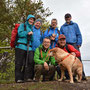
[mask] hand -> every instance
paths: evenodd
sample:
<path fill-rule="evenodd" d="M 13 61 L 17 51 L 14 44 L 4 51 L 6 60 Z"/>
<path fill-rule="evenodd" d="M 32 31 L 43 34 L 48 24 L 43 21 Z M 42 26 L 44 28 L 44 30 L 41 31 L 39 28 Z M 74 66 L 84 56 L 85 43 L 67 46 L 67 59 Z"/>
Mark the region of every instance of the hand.
<path fill-rule="evenodd" d="M 56 35 L 55 34 L 51 34 L 53 35 L 50 37 L 51 40 L 55 40 Z"/>
<path fill-rule="evenodd" d="M 31 31 L 27 33 L 29 34 L 27 35 L 32 35 L 34 33 Z"/>
<path fill-rule="evenodd" d="M 50 38 L 51 40 L 55 40 L 55 38 L 51 36 Z"/>
<path fill-rule="evenodd" d="M 78 45 L 76 46 L 79 48 L 82 46 Z"/>
<path fill-rule="evenodd" d="M 47 63 L 45 62 L 44 61 L 44 66 L 45 70 L 47 70 L 48 72 L 49 68 L 49 67 Z"/>
<path fill-rule="evenodd" d="M 72 55 L 76 57 L 76 54 L 73 52 L 71 52 L 71 56 Z"/>

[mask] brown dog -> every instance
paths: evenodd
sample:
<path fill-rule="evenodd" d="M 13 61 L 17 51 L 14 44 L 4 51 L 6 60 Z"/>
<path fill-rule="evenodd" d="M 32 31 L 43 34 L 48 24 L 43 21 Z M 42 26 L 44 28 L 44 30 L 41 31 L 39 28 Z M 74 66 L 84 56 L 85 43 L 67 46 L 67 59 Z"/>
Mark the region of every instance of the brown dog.
<path fill-rule="evenodd" d="M 78 58 L 66 52 L 62 49 L 58 48 L 52 48 L 54 49 L 50 49 L 49 57 L 50 56 L 54 56 L 56 61 L 60 66 L 61 72 L 61 79 L 57 80 L 59 81 L 63 81 L 62 80 L 64 76 L 64 71 L 66 68 L 68 72 L 70 77 L 70 83 L 73 83 L 73 74 L 79 75 L 78 76 L 78 82 L 81 82 L 82 76 L 82 64 Z"/>

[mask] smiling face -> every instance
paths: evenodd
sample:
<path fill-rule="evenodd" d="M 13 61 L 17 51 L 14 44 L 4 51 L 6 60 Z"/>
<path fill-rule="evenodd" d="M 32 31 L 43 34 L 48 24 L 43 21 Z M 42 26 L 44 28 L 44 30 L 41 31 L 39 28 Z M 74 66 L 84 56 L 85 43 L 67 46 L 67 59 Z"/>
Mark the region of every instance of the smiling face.
<path fill-rule="evenodd" d="M 66 43 L 66 39 L 64 38 L 61 39 L 60 40 L 59 38 L 58 43 L 60 47 L 64 47 Z"/>
<path fill-rule="evenodd" d="M 46 50 L 47 49 L 50 47 L 50 39 L 46 38 L 43 40 L 43 46 Z"/>
<path fill-rule="evenodd" d="M 52 28 L 56 28 L 57 26 L 57 20 L 56 19 L 52 19 L 51 24 Z"/>
<path fill-rule="evenodd" d="M 69 24 L 71 20 L 71 17 L 66 17 L 68 18 L 65 18 L 66 23 Z"/>
<path fill-rule="evenodd" d="M 34 18 L 30 18 L 28 21 L 30 25 L 33 25 L 34 21 Z"/>
<path fill-rule="evenodd" d="M 37 29 L 38 29 L 42 26 L 41 25 L 40 21 L 36 21 L 38 22 L 34 22 L 36 23 L 34 24 Z"/>

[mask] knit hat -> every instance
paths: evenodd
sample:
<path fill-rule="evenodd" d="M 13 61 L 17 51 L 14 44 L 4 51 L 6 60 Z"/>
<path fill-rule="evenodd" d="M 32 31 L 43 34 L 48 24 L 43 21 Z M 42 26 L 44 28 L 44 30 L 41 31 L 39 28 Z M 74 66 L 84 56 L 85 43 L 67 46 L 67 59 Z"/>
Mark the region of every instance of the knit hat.
<path fill-rule="evenodd" d="M 71 16 L 71 14 L 67 13 L 66 15 L 65 13 L 65 18 L 70 18 Z"/>
<path fill-rule="evenodd" d="M 42 20 L 40 19 L 36 19 L 35 23 L 38 22 L 40 22 L 42 25 Z"/>

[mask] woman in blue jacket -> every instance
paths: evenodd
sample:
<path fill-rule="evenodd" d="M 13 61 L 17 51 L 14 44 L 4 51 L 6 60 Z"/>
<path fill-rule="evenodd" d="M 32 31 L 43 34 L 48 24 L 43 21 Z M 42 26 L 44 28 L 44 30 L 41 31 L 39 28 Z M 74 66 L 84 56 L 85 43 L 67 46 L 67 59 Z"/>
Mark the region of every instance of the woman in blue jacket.
<path fill-rule="evenodd" d="M 33 29 L 33 38 L 32 47 L 33 53 L 36 49 L 36 47 L 37 49 L 42 42 L 43 40 L 43 32 L 39 29 L 41 29 L 42 21 L 41 19 L 37 19 L 34 24 Z"/>
<path fill-rule="evenodd" d="M 18 29 L 18 36 L 17 45 L 15 47 L 15 81 L 18 83 L 20 83 L 24 81 L 24 80 L 28 81 L 32 81 L 34 74 L 34 68 L 33 55 L 31 43 L 32 41 L 32 34 L 33 34 L 32 30 L 32 26 L 35 20 L 35 17 L 32 15 L 28 15 L 28 16 L 25 23 L 20 24 L 19 28 Z M 29 43 L 29 51 L 28 60 L 28 64 L 26 68 L 25 66 L 27 55 L 27 47 L 28 39 L 27 41 L 28 36 L 31 36 Z"/>

